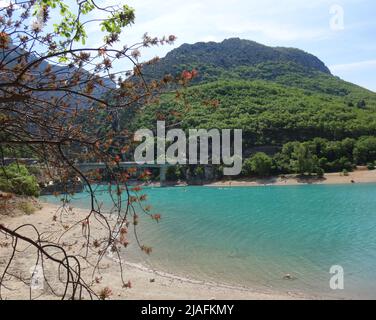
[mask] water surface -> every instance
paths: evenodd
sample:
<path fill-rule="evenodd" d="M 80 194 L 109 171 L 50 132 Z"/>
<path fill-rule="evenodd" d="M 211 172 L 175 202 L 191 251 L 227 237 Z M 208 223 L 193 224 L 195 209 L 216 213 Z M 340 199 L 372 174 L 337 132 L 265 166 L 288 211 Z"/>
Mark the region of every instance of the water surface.
<path fill-rule="evenodd" d="M 261 186 L 257 187 L 189 187 L 149 188 L 145 189 L 154 211 L 162 214 L 162 221 L 158 224 L 148 219 L 142 220 L 138 230 L 142 242 L 153 247 L 153 253 L 149 258 L 138 251 L 126 254 L 129 260 L 142 263 L 151 268 L 196 279 L 250 287 L 263 290 L 301 292 L 320 297 L 349 298 L 376 298 L 376 184 L 358 184 L 352 185 Z M 345 290 L 334 291 L 329 288 L 330 270 L 331 265 L 341 265 L 345 272 Z M 86 206 L 83 194 L 75 203 L 81 206 Z M 109 204 L 109 196 L 105 193 L 99 196 L 105 203 Z M 285 274 L 289 274 L 294 278 L 290 280 L 283 279 Z"/>

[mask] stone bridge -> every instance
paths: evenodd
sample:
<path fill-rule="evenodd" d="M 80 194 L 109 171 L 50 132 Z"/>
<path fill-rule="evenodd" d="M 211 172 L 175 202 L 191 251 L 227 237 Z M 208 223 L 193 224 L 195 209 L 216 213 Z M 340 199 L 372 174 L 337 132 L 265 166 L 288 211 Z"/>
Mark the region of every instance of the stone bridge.
<path fill-rule="evenodd" d="M 166 176 L 167 168 L 173 165 L 167 163 L 165 164 L 139 164 L 135 162 L 119 162 L 117 166 L 121 168 L 159 168 L 160 172 L 160 186 L 164 186 L 166 182 Z M 106 163 L 80 163 L 75 166 L 84 172 L 93 170 L 98 169 L 104 169 L 108 166 L 107 165 Z"/>

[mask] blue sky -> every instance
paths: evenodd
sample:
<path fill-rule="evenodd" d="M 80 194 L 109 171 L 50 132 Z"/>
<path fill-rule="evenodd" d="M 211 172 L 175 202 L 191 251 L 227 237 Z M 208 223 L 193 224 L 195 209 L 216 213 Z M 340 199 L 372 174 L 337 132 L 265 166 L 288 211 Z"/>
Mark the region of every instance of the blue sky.
<path fill-rule="evenodd" d="M 256 0 L 130 0 L 125 2 L 136 9 L 136 24 L 126 32 L 123 39 L 137 40 L 144 32 L 148 32 L 152 35 L 175 34 L 178 38 L 175 47 L 185 43 L 194 43 L 200 41 L 221 41 L 226 38 L 237 37 L 248 39 L 272 46 L 281 46 L 296 47 L 314 54 L 324 61 L 334 74 L 346 80 L 376 91 L 376 0 L 370 0 Z M 172 47 L 164 47 L 156 50 L 152 49 L 153 53 L 163 57 Z M 145 57 L 149 57 L 152 53 L 147 52 Z"/>
<path fill-rule="evenodd" d="M 121 38 L 123 44 L 130 45 L 138 41 L 146 31 L 153 36 L 159 36 L 173 34 L 179 38 L 174 46 L 166 46 L 144 50 L 143 59 L 149 59 L 156 55 L 162 57 L 173 48 L 185 43 L 194 43 L 200 41 L 219 41 L 231 37 L 236 37 L 253 40 L 266 45 L 296 47 L 318 56 L 331 69 L 332 73 L 346 80 L 360 85 L 376 92 L 376 0 L 211 0 L 97 0 L 102 6 L 114 4 L 128 4 L 136 9 L 136 23 L 131 28 L 127 28 Z M 92 25 L 89 30 L 89 45 L 99 45 L 101 37 L 98 25 Z M 70 0 L 66 2 L 74 4 L 75 0 Z M 10 0 L 0 0 L 1 4 Z"/>

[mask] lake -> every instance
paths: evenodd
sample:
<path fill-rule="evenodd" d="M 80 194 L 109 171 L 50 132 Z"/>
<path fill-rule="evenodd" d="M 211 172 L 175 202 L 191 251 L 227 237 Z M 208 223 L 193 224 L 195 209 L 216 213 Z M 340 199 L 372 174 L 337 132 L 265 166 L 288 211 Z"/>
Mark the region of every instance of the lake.
<path fill-rule="evenodd" d="M 256 290 L 303 293 L 324 298 L 376 298 L 376 184 L 355 184 L 348 185 L 261 186 L 257 187 L 187 187 L 145 188 L 144 192 L 148 195 L 148 203 L 154 207 L 153 212 L 162 213 L 162 219 L 159 224 L 147 218 L 142 219 L 139 228 L 139 235 L 143 243 L 153 247 L 153 253 L 149 256 L 135 249 L 125 253 L 125 258 L 133 262 L 140 263 L 152 269 L 160 270 L 184 277 L 238 286 L 250 287 Z M 340 265 L 344 270 L 344 290 L 332 290 L 329 286 L 330 275 L 329 270 L 333 265 Z M 73 203 L 81 207 L 86 207 L 85 194 L 79 194 L 77 199 Z M 104 192 L 98 196 L 105 204 L 110 202 L 108 194 Z M 291 279 L 284 279 L 286 274 L 291 274 Z M 54 201 L 50 196 L 48 201 Z"/>

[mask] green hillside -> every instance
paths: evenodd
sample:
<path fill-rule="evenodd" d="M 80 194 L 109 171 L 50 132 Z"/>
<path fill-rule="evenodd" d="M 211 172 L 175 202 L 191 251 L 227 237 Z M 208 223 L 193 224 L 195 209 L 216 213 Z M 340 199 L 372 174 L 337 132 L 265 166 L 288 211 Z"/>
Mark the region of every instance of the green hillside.
<path fill-rule="evenodd" d="M 358 137 L 364 135 L 374 135 L 376 127 L 376 94 L 368 90 L 342 80 L 332 75 L 324 63 L 314 56 L 298 49 L 268 47 L 251 41 L 236 39 L 227 39 L 221 43 L 199 43 L 191 45 L 186 44 L 170 52 L 158 64 L 145 68 L 146 76 L 160 77 L 166 74 L 178 74 L 185 70 L 198 69 L 198 76 L 187 91 L 187 96 L 191 106 L 187 111 L 183 106 L 167 96 L 162 99 L 162 103 L 143 109 L 136 117 L 137 126 L 153 128 L 157 118 L 166 117 L 170 125 L 177 123 L 184 128 L 240 128 L 244 130 L 245 144 L 249 146 L 264 144 L 279 144 L 293 140 L 307 140 L 317 137 L 321 137 L 335 140 L 347 137 Z M 213 106 L 210 100 L 219 102 Z"/>
<path fill-rule="evenodd" d="M 155 128 L 157 120 L 165 119 L 168 126 L 186 129 L 195 128 L 243 129 L 243 146 L 246 154 L 254 154 L 254 150 L 260 147 L 272 148 L 274 172 L 297 172 L 290 164 L 295 161 L 293 156 L 300 153 L 306 158 L 316 156 L 310 167 L 317 171 L 350 170 L 352 165 L 369 163 L 376 160 L 376 145 L 373 138 L 376 132 L 376 93 L 344 81 L 332 75 L 324 63 L 312 55 L 297 49 L 267 47 L 251 41 L 236 39 L 230 39 L 220 43 L 199 43 L 192 45 L 184 45 L 172 51 L 156 65 L 145 69 L 147 78 L 158 77 L 168 74 L 178 75 L 185 70 L 197 69 L 199 75 L 184 92 L 188 106 L 180 100 L 176 100 L 174 94 L 165 94 L 159 103 L 123 115 L 120 122 L 134 130 L 140 128 Z M 288 143 L 293 141 L 301 142 L 302 146 Z M 367 155 L 359 157 L 360 152 Z"/>
<path fill-rule="evenodd" d="M 206 81 L 216 79 L 226 75 L 228 71 L 235 74 L 239 71 L 239 75 L 247 76 L 241 72 L 242 67 L 253 67 L 264 64 L 284 64 L 288 63 L 299 67 L 305 70 L 316 70 L 330 75 L 329 69 L 316 57 L 301 50 L 292 48 L 268 47 L 249 40 L 241 40 L 237 38 L 232 38 L 219 43 L 211 42 L 205 43 L 201 42 L 191 45 L 185 44 L 170 52 L 156 65 L 147 69 L 149 76 L 158 77 L 163 76 L 165 73 L 176 74 L 185 69 L 197 68 L 200 72 L 199 81 Z"/>
<path fill-rule="evenodd" d="M 141 128 L 153 128 L 157 118 L 165 118 L 167 123 L 171 125 L 178 123 L 183 129 L 194 128 L 222 128 L 243 129 L 244 142 L 246 146 L 269 144 L 279 144 L 294 140 L 309 140 L 316 137 L 338 140 L 348 137 L 358 137 L 364 135 L 374 135 L 376 131 L 376 95 L 369 93 L 363 94 L 363 90 L 359 89 L 345 96 L 331 95 L 289 87 L 276 83 L 260 80 L 251 81 L 233 80 L 221 80 L 194 86 L 187 90 L 189 105 L 188 110 L 184 104 L 166 96 L 160 104 L 151 106 L 145 109 L 137 115 L 137 126 Z M 361 98 L 365 100 L 365 106 L 357 105 Z M 217 100 L 219 104 L 213 104 L 212 100 Z"/>

